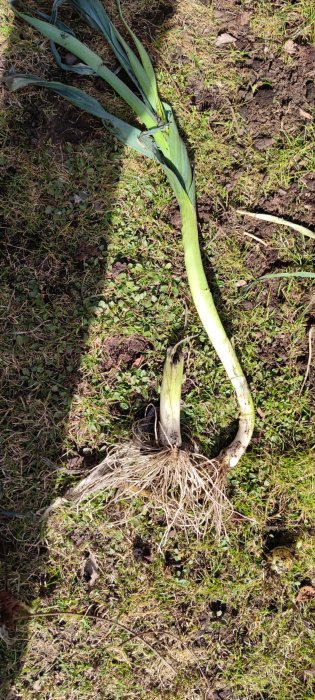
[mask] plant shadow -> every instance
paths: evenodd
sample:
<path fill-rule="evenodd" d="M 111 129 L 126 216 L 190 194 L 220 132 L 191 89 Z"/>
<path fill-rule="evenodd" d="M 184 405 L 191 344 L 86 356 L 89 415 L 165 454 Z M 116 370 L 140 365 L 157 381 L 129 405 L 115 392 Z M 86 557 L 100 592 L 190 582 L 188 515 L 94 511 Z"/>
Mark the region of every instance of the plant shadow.
<path fill-rule="evenodd" d="M 26 603 L 32 601 L 35 589 L 38 596 L 49 596 L 55 586 L 54 573 L 47 570 L 47 548 L 45 544 L 45 529 L 41 514 L 57 496 L 69 475 L 79 474 L 94 463 L 97 455 L 77 445 L 75 438 L 68 435 L 68 423 L 73 397 L 80 388 L 80 365 L 89 335 L 89 329 L 108 270 L 108 246 L 112 213 L 115 208 L 115 194 L 123 157 L 123 149 L 117 148 L 98 121 L 43 90 L 28 89 L 12 96 L 2 87 L 6 122 L 2 128 L 3 142 L 0 189 L 1 274 L 3 370 L 1 382 L 2 410 L 2 461 L 0 477 L 0 590 Z M 2 68 L 4 75 L 15 63 L 19 71 L 41 74 L 41 61 L 47 77 L 72 82 L 70 78 L 40 55 L 32 57 L 28 30 L 16 21 L 7 43 Z M 27 642 L 27 622 L 19 625 L 18 635 L 9 646 L 0 640 L 1 696 L 6 698 L 23 664 L 23 655 Z M 150 2 L 146 15 L 137 0 L 132 3 L 142 19 L 147 45 L 163 27 L 164 21 L 175 10 L 176 0 Z M 7 609 L 1 605 L 0 631 L 11 624 Z M 26 52 L 18 46 L 25 38 Z M 10 633 L 13 640 L 15 632 L 13 621 Z M 102 174 L 100 182 L 95 171 Z M 138 21 L 135 11 L 135 29 Z"/>

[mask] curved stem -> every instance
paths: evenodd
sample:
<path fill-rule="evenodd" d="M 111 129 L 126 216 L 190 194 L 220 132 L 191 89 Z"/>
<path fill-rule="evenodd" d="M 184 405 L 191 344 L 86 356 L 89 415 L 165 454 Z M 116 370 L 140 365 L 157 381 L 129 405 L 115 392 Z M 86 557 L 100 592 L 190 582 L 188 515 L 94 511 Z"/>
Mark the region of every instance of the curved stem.
<path fill-rule="evenodd" d="M 246 450 L 252 436 L 254 425 L 254 407 L 250 391 L 242 369 L 232 345 L 223 326 L 212 297 L 205 274 L 201 257 L 199 242 L 196 210 L 187 197 L 182 197 L 180 203 L 182 222 L 182 230 L 187 276 L 193 300 L 203 326 L 221 361 L 232 384 L 234 389 L 239 408 L 239 425 L 237 434 L 232 443 L 221 453 L 220 457 L 225 467 L 230 468 L 235 466 Z"/>

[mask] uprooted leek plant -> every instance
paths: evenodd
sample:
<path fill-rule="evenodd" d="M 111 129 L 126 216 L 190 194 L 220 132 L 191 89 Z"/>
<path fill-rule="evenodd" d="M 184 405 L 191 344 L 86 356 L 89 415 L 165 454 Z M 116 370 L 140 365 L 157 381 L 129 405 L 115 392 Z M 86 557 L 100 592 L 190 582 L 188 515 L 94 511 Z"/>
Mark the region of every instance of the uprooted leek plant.
<path fill-rule="evenodd" d="M 149 489 L 156 497 L 157 504 L 170 514 L 169 520 L 184 521 L 200 533 L 201 518 L 194 519 L 193 501 L 203 498 L 196 485 L 199 479 L 203 480 L 204 501 L 204 526 L 211 520 L 216 520 L 215 490 L 220 492 L 227 471 L 236 466 L 249 444 L 254 426 L 254 408 L 247 382 L 232 345 L 224 329 L 215 306 L 204 271 L 199 247 L 194 178 L 185 145 L 179 134 L 171 106 L 160 99 L 155 73 L 148 54 L 123 17 L 119 0 L 117 0 L 121 20 L 135 47 L 135 52 L 114 25 L 99 0 L 68 0 L 68 4 L 73 7 L 90 26 L 102 34 L 115 54 L 121 66 L 134 86 L 133 90 L 103 63 L 102 58 L 75 37 L 75 33 L 58 18 L 58 10 L 65 0 L 54 0 L 51 17 L 38 12 L 35 17 L 25 13 L 13 0 L 12 6 L 17 16 L 39 31 L 50 40 L 52 50 L 59 67 L 77 74 L 98 76 L 111 86 L 133 111 L 142 125 L 141 129 L 122 120 L 107 112 L 97 100 L 79 89 L 57 82 L 42 80 L 38 77 L 19 74 L 7 76 L 7 83 L 13 91 L 31 84 L 48 88 L 77 106 L 101 119 L 105 128 L 124 144 L 160 163 L 177 199 L 180 208 L 186 269 L 191 294 L 202 324 L 222 363 L 234 389 L 239 411 L 239 424 L 236 436 L 230 445 L 225 448 L 213 463 L 180 450 L 179 425 L 175 431 L 172 418 L 178 410 L 178 389 L 182 362 L 171 362 L 168 355 L 162 386 L 162 407 L 159 433 L 162 450 L 151 455 L 135 446 L 129 445 L 115 449 L 107 457 L 102 468 L 107 477 L 102 483 L 103 488 L 125 484 L 127 492 L 131 484 L 139 490 Z M 164 412 L 163 389 L 172 373 L 177 375 L 175 383 L 175 399 L 169 392 L 167 401 L 169 405 Z M 70 66 L 64 64 L 58 46 L 77 57 L 79 64 Z M 96 484 L 91 473 L 89 491 L 95 490 Z M 177 406 L 173 410 L 173 398 Z M 97 481 L 97 468 L 94 476 Z"/>
<path fill-rule="evenodd" d="M 183 355 L 178 348 L 179 344 L 167 351 L 160 393 L 159 420 L 154 410 L 154 420 L 150 417 L 139 421 L 134 428 L 134 441 L 112 448 L 102 462 L 66 494 L 66 499 L 76 503 L 89 496 L 101 491 L 113 489 L 115 494 L 112 500 L 116 501 L 122 497 L 130 499 L 139 496 L 145 499 L 149 505 L 164 512 L 167 526 L 164 532 L 161 544 L 165 542 L 172 527 L 179 527 L 187 531 L 193 531 L 200 537 L 210 525 L 219 534 L 228 518 L 233 512 L 231 505 L 224 492 L 224 477 L 219 463 L 191 450 L 188 445 L 182 450 L 182 441 L 180 415 L 181 411 L 181 392 L 183 377 Z"/>

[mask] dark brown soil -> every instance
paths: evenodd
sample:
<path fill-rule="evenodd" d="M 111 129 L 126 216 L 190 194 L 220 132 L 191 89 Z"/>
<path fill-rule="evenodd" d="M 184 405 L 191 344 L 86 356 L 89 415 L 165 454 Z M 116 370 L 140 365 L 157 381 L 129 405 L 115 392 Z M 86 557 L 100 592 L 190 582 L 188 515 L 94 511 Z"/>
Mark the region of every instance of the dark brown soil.
<path fill-rule="evenodd" d="M 13 118 L 9 122 L 11 145 L 32 146 L 39 149 L 45 142 L 50 141 L 54 145 L 62 145 L 66 143 L 75 144 L 104 139 L 105 133 L 100 120 L 67 104 L 65 100 L 59 99 L 54 95 L 51 99 L 47 98 L 47 92 L 44 98 L 39 89 L 37 94 L 36 107 L 25 91 L 23 95 L 23 111 L 19 114 L 19 119 Z M 6 104 L 10 106 L 10 96 L 6 95 Z"/>
<path fill-rule="evenodd" d="M 274 248 L 267 248 L 260 246 L 254 246 L 246 255 L 245 260 L 247 268 L 258 277 L 271 272 L 276 269 L 279 270 L 283 267 L 287 267 L 287 262 L 279 258 L 277 250 Z"/>
<path fill-rule="evenodd" d="M 243 77 L 243 85 L 239 90 L 237 99 L 238 109 L 245 123 L 246 132 L 251 134 L 254 140 L 254 144 L 258 150 L 265 150 L 273 144 L 281 132 L 294 133 L 313 119 L 310 113 L 315 102 L 315 73 L 314 69 L 315 47 L 301 44 L 297 38 L 293 45 L 290 62 L 288 62 L 285 44 L 281 47 L 282 55 L 276 56 L 266 48 L 262 40 L 257 40 L 250 27 L 250 22 L 255 9 L 243 11 L 238 2 L 224 0 L 216 3 L 216 15 L 219 34 L 228 31 L 235 39 L 235 48 L 244 52 L 238 63 L 239 70 Z M 219 99 L 215 96 L 214 108 L 224 106 L 224 99 L 221 95 Z M 205 104 L 205 95 L 201 92 L 196 103 Z M 289 38 L 291 26 L 287 26 L 287 34 Z M 292 16 L 291 23 L 294 30 L 294 16 Z M 211 97 L 209 98 L 209 108 L 211 108 Z M 222 51 L 227 49 L 222 47 Z"/>
<path fill-rule="evenodd" d="M 254 14 L 256 8 L 243 8 L 237 0 L 221 0 L 214 5 L 218 36 L 226 31 L 235 38 L 235 48 L 243 52 L 238 62 L 238 69 L 243 80 L 236 97 L 220 88 L 207 88 L 202 80 L 189 83 L 187 91 L 192 103 L 200 111 L 213 111 L 212 119 L 220 113 L 230 118 L 232 110 L 243 118 L 238 125 L 241 134 L 251 135 L 255 149 L 262 152 L 281 142 L 284 134 L 294 138 L 303 133 L 304 128 L 312 122 L 312 112 L 315 102 L 315 47 L 302 43 L 297 35 L 289 61 L 284 41 L 276 55 L 266 48 L 264 42 L 256 37 L 250 27 L 250 21 Z M 310 224 L 314 221 L 315 205 L 314 199 L 315 181 L 314 174 L 308 172 L 303 179 L 302 190 L 293 182 L 288 190 L 282 189 L 257 202 L 257 206 L 266 211 L 280 215 L 294 215 L 296 219 Z M 236 169 L 226 175 L 224 183 L 232 200 L 234 187 L 239 175 Z M 199 202 L 199 214 L 201 223 L 208 221 L 206 203 Z M 294 35 L 295 19 L 294 12 L 287 27 L 287 37 Z M 225 52 L 229 51 L 229 46 L 221 46 L 220 51 Z M 300 158 L 296 159 L 297 170 L 303 157 L 302 153 Z M 259 229 L 262 236 L 262 227 L 260 223 Z M 209 200 L 209 215 L 211 211 L 211 205 Z"/>
<path fill-rule="evenodd" d="M 122 260 L 118 260 L 113 264 L 110 272 L 113 277 L 116 277 L 128 271 L 128 262 L 125 258 L 124 260 L 120 259 Z"/>
<path fill-rule="evenodd" d="M 314 181 L 311 173 L 302 179 L 303 189 L 299 189 L 296 183 L 292 183 L 288 190 L 281 189 L 265 198 L 260 199 L 259 206 L 263 211 L 287 218 L 291 216 L 298 223 L 304 223 L 304 225 L 308 225 L 312 228 L 314 225 L 315 203 L 314 190 L 313 192 Z M 262 235 L 262 229 L 260 225 L 260 235 Z"/>
<path fill-rule="evenodd" d="M 176 231 L 180 231 L 181 229 L 181 218 L 180 211 L 178 206 L 176 202 L 172 203 L 169 210 L 167 214 L 167 218 L 170 223 Z"/>
<path fill-rule="evenodd" d="M 151 560 L 151 546 L 148 540 L 145 540 L 137 535 L 133 543 L 133 554 L 136 560 L 136 561 L 146 563 L 144 564 L 149 564 Z"/>
<path fill-rule="evenodd" d="M 140 336 L 136 335 L 128 337 L 120 335 L 114 336 L 106 341 L 104 345 L 104 358 L 102 362 L 101 369 L 105 372 L 115 369 L 117 370 L 123 367 L 131 368 L 133 366 L 137 366 L 137 362 L 148 349 L 148 341 Z"/>
<path fill-rule="evenodd" d="M 193 80 L 188 83 L 188 89 L 187 91 L 189 95 L 191 104 L 196 107 L 197 111 L 201 112 L 210 111 L 215 111 L 217 112 L 229 106 L 229 100 L 227 96 L 223 94 L 216 88 L 210 89 L 205 87 L 204 83 L 200 80 Z"/>
<path fill-rule="evenodd" d="M 46 129 L 47 137 L 55 144 L 59 144 L 68 143 L 75 144 L 104 139 L 104 130 L 99 120 L 81 111 L 79 111 L 74 107 L 65 105 L 64 101 L 58 104 L 58 109 L 54 109 L 55 115 L 47 122 Z"/>
<path fill-rule="evenodd" d="M 174 11 L 174 2 L 159 2 L 158 5 L 151 2 L 151 7 L 146 10 L 140 12 L 142 13 L 136 13 L 134 17 L 135 21 L 134 23 L 137 30 L 137 34 L 139 35 L 139 29 L 141 34 L 141 26 L 145 25 L 149 25 L 150 31 L 158 29 L 162 26 L 167 19 L 173 15 Z"/>
<path fill-rule="evenodd" d="M 76 262 L 84 262 L 88 260 L 97 258 L 100 254 L 100 248 L 93 244 L 88 244 L 83 241 L 78 246 L 76 251 L 74 255 Z"/>
<path fill-rule="evenodd" d="M 240 112 L 254 139 L 276 137 L 280 130 L 291 131 L 303 124 L 307 123 L 308 117 L 303 116 L 301 110 L 308 114 L 314 105 L 314 69 L 315 49 L 311 46 L 300 46 L 296 43 L 296 52 L 293 57 L 292 65 L 288 65 L 283 58 L 278 58 L 263 53 L 263 47 L 254 45 L 248 58 L 239 66 L 247 83 L 247 88 L 242 88 L 239 92 L 238 97 L 241 104 Z"/>
<path fill-rule="evenodd" d="M 211 121 L 221 114 L 224 119 L 231 119 L 231 113 L 240 114 L 242 119 L 238 124 L 241 136 L 250 134 L 255 149 L 262 152 L 273 146 L 280 145 L 284 137 L 295 138 L 303 134 L 304 128 L 310 124 L 315 92 L 314 47 L 305 43 L 297 36 L 290 48 L 290 61 L 286 52 L 285 39 L 274 53 L 266 47 L 263 39 L 257 39 L 250 24 L 256 8 L 242 6 L 237 0 L 218 0 L 214 10 L 218 36 L 226 32 L 233 37 L 236 50 L 243 51 L 237 65 L 243 79 L 241 87 L 235 95 L 220 88 L 207 88 L 202 80 L 189 83 L 187 92 L 193 105 L 200 111 L 210 111 Z M 285 217 L 312 227 L 315 213 L 315 177 L 313 173 L 306 173 L 300 182 L 292 182 L 288 188 L 279 188 L 265 196 L 258 196 L 254 209 Z M 251 248 L 240 238 L 239 244 L 244 253 L 246 266 L 255 277 L 278 271 L 288 266 L 288 262 L 272 243 L 273 228 L 270 224 L 246 219 L 241 222 L 248 232 L 268 243 L 267 247 L 254 242 Z M 201 231 L 211 223 L 215 223 L 219 235 L 228 236 L 240 222 L 232 209 L 226 211 L 226 204 L 215 203 L 210 195 L 198 196 L 198 215 Z M 260 304 L 266 303 L 280 315 L 283 300 L 279 291 L 279 280 L 271 280 L 265 287 L 259 289 Z M 243 171 L 234 166 L 222 178 L 222 183 L 228 193 L 231 204 L 238 206 L 238 180 Z M 276 357 L 280 360 L 287 355 L 287 339 L 278 338 L 277 347 L 267 348 L 267 359 L 274 363 Z M 180 220 L 178 208 L 173 207 L 169 214 L 174 229 L 180 230 Z M 295 36 L 294 29 L 296 18 L 292 12 L 287 29 L 287 36 Z M 253 308 L 257 302 L 257 298 L 247 298 L 243 302 L 245 308 Z M 301 166 L 302 154 L 295 156 L 297 173 Z M 222 45 L 219 50 L 224 53 L 230 51 L 230 45 Z M 309 305 L 311 300 L 309 293 L 304 304 Z M 269 174 L 261 172 L 261 180 Z M 234 204 L 233 197 L 236 192 Z"/>

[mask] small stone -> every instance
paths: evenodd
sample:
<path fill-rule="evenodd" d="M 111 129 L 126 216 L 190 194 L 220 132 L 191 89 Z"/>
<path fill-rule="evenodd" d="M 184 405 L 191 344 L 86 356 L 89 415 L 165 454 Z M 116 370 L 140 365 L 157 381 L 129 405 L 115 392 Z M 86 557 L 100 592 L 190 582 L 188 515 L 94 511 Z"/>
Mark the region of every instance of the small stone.
<path fill-rule="evenodd" d="M 254 147 L 259 151 L 264 151 L 272 147 L 274 143 L 274 139 L 267 137 L 261 137 L 263 138 L 259 138 L 255 139 L 254 143 Z"/>
<path fill-rule="evenodd" d="M 236 38 L 232 36 L 233 35 L 227 33 L 223 33 L 218 36 L 216 40 L 215 45 L 219 47 L 222 46 L 236 42 Z"/>
<path fill-rule="evenodd" d="M 235 283 L 235 285 L 237 288 L 241 288 L 247 285 L 249 283 L 245 280 L 242 279 L 240 280 Z"/>
<path fill-rule="evenodd" d="M 76 56 L 69 52 L 67 52 L 65 56 L 65 64 L 71 66 L 76 65 L 74 64 L 78 63 L 78 59 Z"/>
<path fill-rule="evenodd" d="M 288 39 L 283 46 L 283 50 L 289 55 L 294 55 L 297 51 L 297 47 L 295 43 L 294 43 L 292 39 Z"/>
<path fill-rule="evenodd" d="M 313 115 L 300 108 L 299 111 L 299 115 L 304 119 L 306 119 L 312 121 L 313 119 Z"/>

